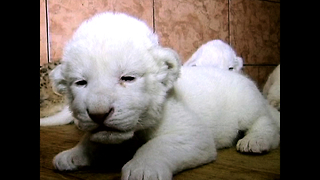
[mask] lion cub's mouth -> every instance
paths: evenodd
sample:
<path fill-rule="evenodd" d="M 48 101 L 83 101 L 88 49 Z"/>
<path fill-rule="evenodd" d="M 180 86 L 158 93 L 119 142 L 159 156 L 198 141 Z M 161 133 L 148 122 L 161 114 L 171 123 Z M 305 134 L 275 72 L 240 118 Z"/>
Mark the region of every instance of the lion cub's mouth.
<path fill-rule="evenodd" d="M 93 134 L 91 135 L 90 140 L 97 143 L 108 144 L 118 144 L 133 137 L 134 135 L 134 131 L 132 130 L 120 130 L 115 128 L 104 126 L 100 126 L 90 132 Z"/>
<path fill-rule="evenodd" d="M 105 126 L 100 126 L 98 127 L 91 132 L 94 133 L 102 131 L 115 132 L 125 132 L 127 131 L 120 130 L 118 129 Z"/>
<path fill-rule="evenodd" d="M 119 131 L 106 131 L 102 130 L 104 131 L 98 131 L 92 134 L 90 138 L 90 140 L 97 143 L 108 144 L 119 144 L 123 142 L 124 141 L 131 139 L 134 135 L 134 131 L 125 131 L 127 132 Z"/>
<path fill-rule="evenodd" d="M 76 126 L 80 129 L 80 130 L 89 132 L 94 133 L 106 131 L 105 132 L 127 133 L 126 132 L 132 131 L 135 129 L 133 128 L 127 128 L 123 129 L 123 128 L 112 127 L 104 125 L 100 125 L 93 122 L 84 122 L 77 120 L 79 121 L 75 121 Z"/>

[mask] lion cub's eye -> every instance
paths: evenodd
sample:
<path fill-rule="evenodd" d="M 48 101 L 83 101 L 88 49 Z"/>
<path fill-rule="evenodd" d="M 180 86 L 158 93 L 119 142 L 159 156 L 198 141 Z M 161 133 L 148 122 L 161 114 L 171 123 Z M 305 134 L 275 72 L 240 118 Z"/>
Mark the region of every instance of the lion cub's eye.
<path fill-rule="evenodd" d="M 85 80 L 78 80 L 80 81 L 76 81 L 75 84 L 75 85 L 80 86 L 86 86 L 87 85 L 87 81 Z"/>
<path fill-rule="evenodd" d="M 121 80 L 127 82 L 131 82 L 135 80 L 135 77 L 131 76 L 123 76 L 122 75 Z"/>

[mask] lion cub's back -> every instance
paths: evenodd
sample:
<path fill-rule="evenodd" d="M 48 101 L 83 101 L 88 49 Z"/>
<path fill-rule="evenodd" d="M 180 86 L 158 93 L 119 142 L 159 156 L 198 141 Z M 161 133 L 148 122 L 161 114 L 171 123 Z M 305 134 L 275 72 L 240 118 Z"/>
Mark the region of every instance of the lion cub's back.
<path fill-rule="evenodd" d="M 219 129 L 228 130 L 224 127 L 230 127 L 232 131 L 243 128 L 237 123 L 241 120 L 249 120 L 257 117 L 262 113 L 267 113 L 265 100 L 253 81 L 241 74 L 212 67 L 182 67 L 181 71 L 181 75 L 176 84 L 175 89 L 178 98 L 186 104 L 191 109 L 203 120 L 209 124 L 212 128 Z"/>
<path fill-rule="evenodd" d="M 219 103 L 220 105 L 227 101 L 234 101 L 241 100 L 245 99 L 249 101 L 258 98 L 262 97 L 260 92 L 256 86 L 254 82 L 245 76 L 235 72 L 231 71 L 222 70 L 218 68 L 210 67 L 182 67 L 180 77 L 177 82 L 176 87 L 177 90 L 183 90 L 182 94 L 187 98 L 192 101 L 196 101 L 200 100 L 203 101 L 207 100 L 211 100 L 215 102 L 215 104 Z"/>

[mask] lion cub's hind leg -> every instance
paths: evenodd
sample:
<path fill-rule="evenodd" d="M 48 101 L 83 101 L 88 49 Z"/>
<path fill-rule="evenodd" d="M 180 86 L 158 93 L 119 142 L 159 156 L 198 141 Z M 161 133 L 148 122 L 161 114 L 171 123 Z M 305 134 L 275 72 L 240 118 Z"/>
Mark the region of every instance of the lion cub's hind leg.
<path fill-rule="evenodd" d="M 245 134 L 244 138 L 240 139 L 237 143 L 236 147 L 238 151 L 243 152 L 263 153 L 275 148 L 279 145 L 280 139 L 279 131 L 274 123 L 276 123 L 266 116 L 262 116 L 258 118 L 248 130 Z"/>

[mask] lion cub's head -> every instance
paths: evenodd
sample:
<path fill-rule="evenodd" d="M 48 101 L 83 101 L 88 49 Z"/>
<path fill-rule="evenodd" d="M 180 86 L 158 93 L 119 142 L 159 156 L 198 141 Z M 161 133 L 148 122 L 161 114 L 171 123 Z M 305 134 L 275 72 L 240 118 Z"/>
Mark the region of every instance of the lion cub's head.
<path fill-rule="evenodd" d="M 102 13 L 82 23 L 64 49 L 62 64 L 55 69 L 50 75 L 57 90 L 63 92 L 67 92 L 70 107 L 75 118 L 79 120 L 79 128 L 83 130 L 93 132 L 92 140 L 104 143 L 119 143 L 132 137 L 135 131 L 147 128 L 156 125 L 158 120 L 161 116 L 162 105 L 165 100 L 167 91 L 172 88 L 173 84 L 179 76 L 180 64 L 180 59 L 176 52 L 168 48 L 164 48 L 159 45 L 157 37 L 146 25 L 144 22 L 124 14 Z"/>

